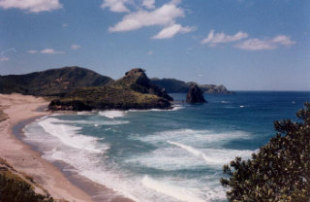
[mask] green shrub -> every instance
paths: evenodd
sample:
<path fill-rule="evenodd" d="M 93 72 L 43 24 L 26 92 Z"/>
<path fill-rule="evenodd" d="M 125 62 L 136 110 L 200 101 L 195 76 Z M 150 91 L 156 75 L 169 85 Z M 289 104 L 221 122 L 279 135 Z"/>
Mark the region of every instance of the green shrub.
<path fill-rule="evenodd" d="M 51 202 L 55 201 L 51 198 L 38 194 L 35 193 L 32 186 L 20 177 L 17 175 L 7 170 L 3 170 L 1 171 L 0 172 L 0 201 L 3 202 Z"/>
<path fill-rule="evenodd" d="M 223 169 L 224 173 L 227 177 L 220 180 L 222 185 L 229 188 L 227 192 L 227 197 L 229 201 L 305 201 L 310 201 L 310 113 L 310 103 L 305 103 L 305 108 L 296 113 L 300 122 L 294 122 L 290 120 L 276 121 L 274 124 L 277 134 L 265 146 L 261 147 L 257 154 L 252 154 L 252 158 L 248 160 L 242 160 L 239 156 L 228 165 L 224 165 Z"/>

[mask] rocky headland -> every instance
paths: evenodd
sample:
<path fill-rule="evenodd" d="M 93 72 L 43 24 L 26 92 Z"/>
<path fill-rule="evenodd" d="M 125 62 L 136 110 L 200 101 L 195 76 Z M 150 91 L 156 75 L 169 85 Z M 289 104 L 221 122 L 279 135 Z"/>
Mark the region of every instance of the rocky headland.
<path fill-rule="evenodd" d="M 148 109 L 152 108 L 169 109 L 171 106 L 172 97 L 167 94 L 165 90 L 153 85 L 151 81 L 146 75 L 144 70 L 139 68 L 135 68 L 126 73 L 124 77 L 112 83 L 103 86 L 78 88 L 67 94 L 62 98 L 52 100 L 49 106 L 49 110 L 71 110 L 75 111 L 92 110 L 97 110 L 118 109 L 122 110 L 133 109 Z"/>

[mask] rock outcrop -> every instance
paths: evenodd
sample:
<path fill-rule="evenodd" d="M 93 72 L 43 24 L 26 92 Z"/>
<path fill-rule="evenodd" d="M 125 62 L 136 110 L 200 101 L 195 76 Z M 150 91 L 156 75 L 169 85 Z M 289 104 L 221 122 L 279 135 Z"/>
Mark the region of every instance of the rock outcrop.
<path fill-rule="evenodd" d="M 49 105 L 49 109 L 54 110 L 74 110 L 76 111 L 89 110 L 122 109 L 120 110 L 135 109 L 148 109 L 155 108 L 166 109 L 170 108 L 172 99 L 165 91 L 154 85 L 151 82 L 142 69 L 136 68 L 126 73 L 124 77 L 110 84 L 104 86 L 79 88 L 68 94 L 62 98 L 53 100 Z"/>
<path fill-rule="evenodd" d="M 193 84 L 190 88 L 187 94 L 186 98 L 186 102 L 190 104 L 206 103 L 207 102 L 204 97 L 203 95 L 203 91 L 199 88 L 197 84 Z"/>

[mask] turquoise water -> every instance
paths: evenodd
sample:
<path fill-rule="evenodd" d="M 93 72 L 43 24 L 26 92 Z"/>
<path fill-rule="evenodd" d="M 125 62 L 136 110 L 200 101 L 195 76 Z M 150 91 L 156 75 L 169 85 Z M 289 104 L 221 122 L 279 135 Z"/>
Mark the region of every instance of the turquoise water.
<path fill-rule="evenodd" d="M 173 110 L 118 111 L 84 112 L 73 114 L 56 114 L 52 116 L 44 117 L 26 127 L 25 132 L 26 136 L 25 140 L 42 151 L 43 157 L 51 161 L 64 161 L 73 167 L 74 171 L 114 190 L 121 195 L 143 202 L 150 201 L 192 201 L 225 201 L 225 189 L 221 187 L 219 180 L 222 176 L 222 166 L 238 155 L 246 159 L 261 146 L 268 142 L 269 138 L 274 136 L 273 121 L 287 119 L 295 119 L 295 114 L 297 110 L 303 107 L 303 103 L 310 100 L 310 92 L 238 92 L 230 95 L 206 95 L 209 104 L 197 105 L 176 105 Z M 176 101 L 185 99 L 185 94 L 172 94 Z"/>

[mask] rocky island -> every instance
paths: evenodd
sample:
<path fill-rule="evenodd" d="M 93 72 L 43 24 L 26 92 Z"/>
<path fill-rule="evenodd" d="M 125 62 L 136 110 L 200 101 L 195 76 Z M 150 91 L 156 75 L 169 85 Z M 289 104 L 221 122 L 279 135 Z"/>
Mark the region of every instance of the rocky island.
<path fill-rule="evenodd" d="M 119 109 L 123 110 L 132 109 L 147 109 L 154 108 L 167 109 L 171 107 L 170 101 L 174 100 L 164 90 L 152 84 L 150 79 L 146 75 L 144 69 L 137 68 L 125 73 L 125 76 L 118 80 L 109 84 L 102 86 L 98 86 L 77 88 L 63 97 L 52 100 L 49 106 L 49 110 L 71 110 L 75 111 L 92 110 Z"/>
<path fill-rule="evenodd" d="M 204 97 L 203 95 L 203 91 L 199 88 L 197 84 L 193 84 L 190 88 L 187 94 L 186 98 L 186 102 L 190 104 L 194 104 L 205 103 L 207 102 Z"/>

